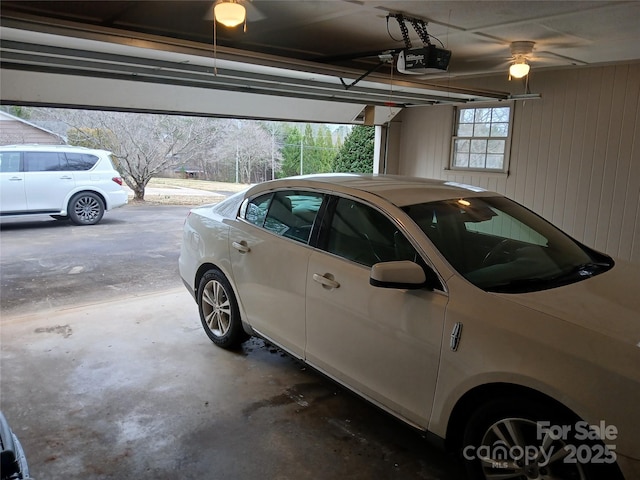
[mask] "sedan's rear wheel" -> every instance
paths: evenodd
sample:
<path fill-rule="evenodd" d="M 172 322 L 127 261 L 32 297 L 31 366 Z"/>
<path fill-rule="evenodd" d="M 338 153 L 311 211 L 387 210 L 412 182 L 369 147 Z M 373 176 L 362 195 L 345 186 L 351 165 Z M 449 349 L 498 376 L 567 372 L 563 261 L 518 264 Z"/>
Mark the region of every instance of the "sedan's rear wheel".
<path fill-rule="evenodd" d="M 82 192 L 73 196 L 69 204 L 68 214 L 74 224 L 81 225 L 92 225 L 96 224 L 102 219 L 105 208 L 102 199 L 96 194 L 89 192 Z"/>
<path fill-rule="evenodd" d="M 207 336 L 218 346 L 228 349 L 237 348 L 247 337 L 242 326 L 239 310 L 235 296 L 228 280 L 220 271 L 213 269 L 205 273 L 200 282 L 198 290 L 197 299 L 201 321 Z"/>

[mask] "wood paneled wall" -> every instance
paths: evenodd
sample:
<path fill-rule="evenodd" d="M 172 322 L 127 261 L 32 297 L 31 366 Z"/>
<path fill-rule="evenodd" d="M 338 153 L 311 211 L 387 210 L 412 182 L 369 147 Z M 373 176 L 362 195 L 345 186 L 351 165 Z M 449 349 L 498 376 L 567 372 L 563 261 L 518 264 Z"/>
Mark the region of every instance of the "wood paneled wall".
<path fill-rule="evenodd" d="M 449 105 L 406 109 L 391 128 L 400 129 L 398 158 L 388 160 L 388 172 L 451 180 L 475 185 L 505 194 L 527 206 L 588 245 L 618 257 L 640 264 L 640 62 L 621 65 L 571 69 L 552 72 L 532 72 L 530 83 L 531 93 L 541 93 L 542 98 L 515 101 L 509 174 L 463 173 L 448 170 L 455 109 Z M 495 77 L 483 79 L 468 80 L 458 85 L 522 93 L 522 84 Z"/>

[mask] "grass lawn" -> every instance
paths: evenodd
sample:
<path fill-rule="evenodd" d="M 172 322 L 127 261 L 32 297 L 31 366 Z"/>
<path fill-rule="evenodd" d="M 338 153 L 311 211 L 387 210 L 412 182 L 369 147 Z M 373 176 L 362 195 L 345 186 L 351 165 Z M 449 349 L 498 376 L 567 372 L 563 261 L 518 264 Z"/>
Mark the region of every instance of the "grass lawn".
<path fill-rule="evenodd" d="M 245 189 L 249 186 L 245 184 L 228 183 L 193 179 L 173 178 L 152 178 L 147 187 L 156 188 L 188 188 L 216 192 L 227 192 L 234 193 Z"/>
<path fill-rule="evenodd" d="M 195 206 L 208 204 L 217 203 L 226 197 L 242 190 L 246 189 L 249 185 L 230 183 L 209 181 L 193 179 L 173 178 L 152 178 L 148 184 L 145 194 L 145 204 L 184 205 L 191 205 Z M 185 194 L 184 188 L 194 189 L 202 191 L 211 192 L 211 195 L 193 195 Z M 129 195 L 129 203 L 134 203 L 132 191 Z M 160 191 L 154 191 L 154 189 L 163 189 Z"/>

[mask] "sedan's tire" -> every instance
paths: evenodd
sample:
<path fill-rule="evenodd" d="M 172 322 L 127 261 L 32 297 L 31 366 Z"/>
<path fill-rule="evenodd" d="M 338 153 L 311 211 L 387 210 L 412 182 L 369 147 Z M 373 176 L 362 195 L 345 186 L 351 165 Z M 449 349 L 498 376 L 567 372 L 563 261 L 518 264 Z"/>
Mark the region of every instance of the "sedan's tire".
<path fill-rule="evenodd" d="M 213 343 L 225 349 L 233 349 L 239 347 L 248 337 L 243 328 L 237 302 L 231 286 L 226 277 L 219 270 L 213 269 L 206 272 L 200 282 L 197 294 L 197 300 L 200 317 L 204 330 Z"/>
<path fill-rule="evenodd" d="M 102 219 L 105 209 L 104 202 L 97 194 L 90 192 L 80 192 L 72 197 L 69 203 L 68 213 L 72 222 L 77 225 L 92 225 L 96 224 Z"/>
<path fill-rule="evenodd" d="M 500 478 L 527 479 L 533 478 L 567 480 L 614 480 L 623 479 L 615 461 L 615 452 L 606 449 L 600 441 L 576 438 L 576 433 L 580 438 L 583 425 L 558 409 L 524 399 L 500 399 L 484 404 L 472 415 L 465 430 L 462 453 L 465 461 L 469 478 L 475 480 L 488 480 Z"/>

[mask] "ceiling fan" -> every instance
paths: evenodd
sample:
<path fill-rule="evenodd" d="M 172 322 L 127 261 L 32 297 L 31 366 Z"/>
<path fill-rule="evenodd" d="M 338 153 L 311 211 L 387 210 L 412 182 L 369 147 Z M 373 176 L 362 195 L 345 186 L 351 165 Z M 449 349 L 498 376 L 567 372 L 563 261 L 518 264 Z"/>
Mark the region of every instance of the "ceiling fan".
<path fill-rule="evenodd" d="M 518 79 L 527 76 L 530 70 L 530 66 L 529 62 L 531 61 L 534 46 L 536 42 L 530 41 L 515 41 L 510 44 L 510 49 L 513 60 L 509 68 L 509 76 Z"/>

